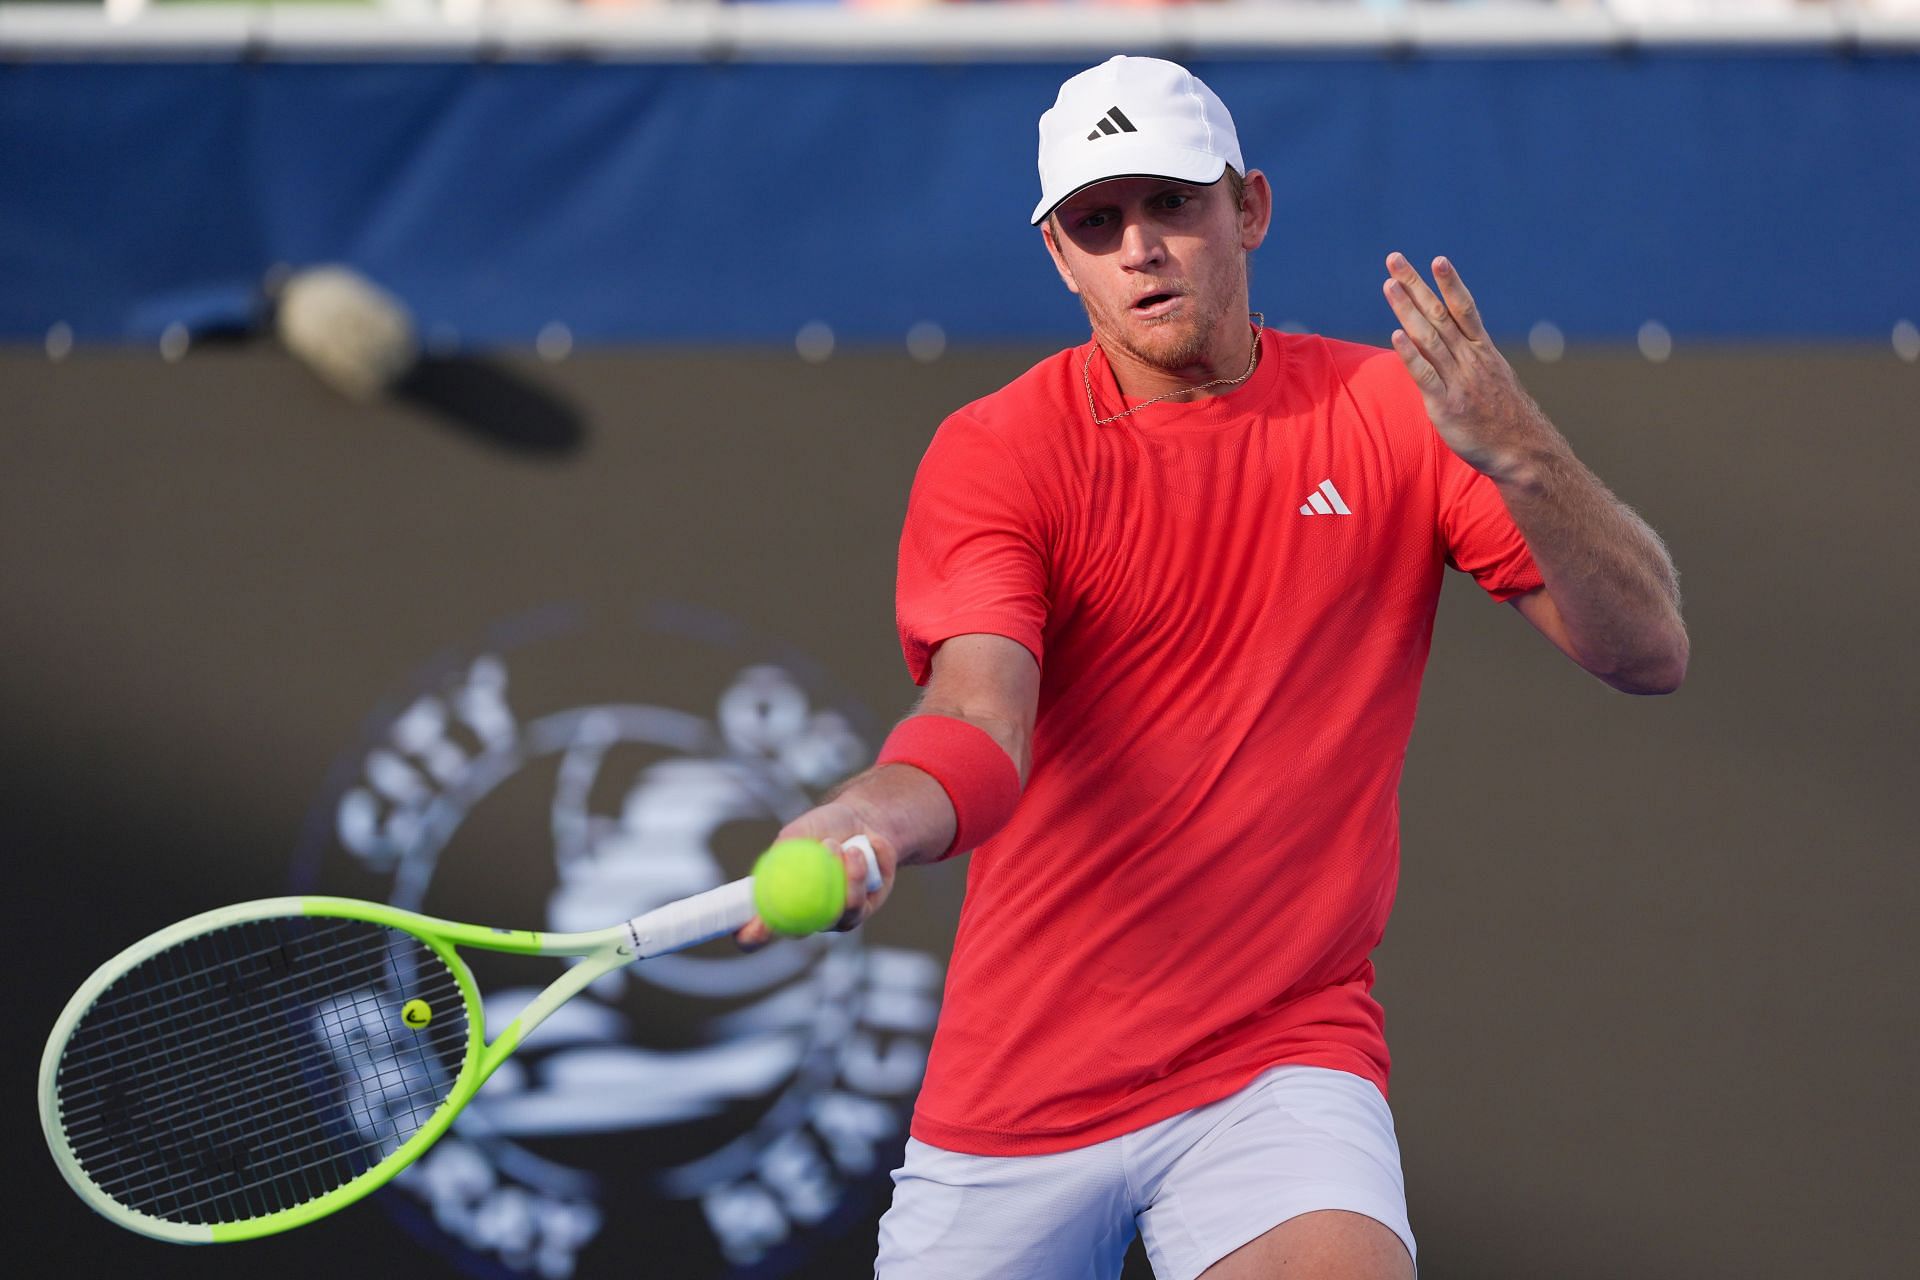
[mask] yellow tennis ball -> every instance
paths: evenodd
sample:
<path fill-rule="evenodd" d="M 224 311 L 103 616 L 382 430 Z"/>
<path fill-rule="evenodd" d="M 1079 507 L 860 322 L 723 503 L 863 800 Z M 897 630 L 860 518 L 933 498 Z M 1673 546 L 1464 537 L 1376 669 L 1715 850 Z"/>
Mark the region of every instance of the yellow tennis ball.
<path fill-rule="evenodd" d="M 796 937 L 822 931 L 836 922 L 845 910 L 847 882 L 843 861 L 820 841 L 803 837 L 777 841 L 757 859 L 753 872 L 753 895 L 756 912 L 774 933 Z"/>
<path fill-rule="evenodd" d="M 432 1015 L 431 1008 L 425 1000 L 414 998 L 406 1002 L 402 1008 L 402 1021 L 409 1027 L 416 1030 L 424 1029 L 429 1023 Z"/>

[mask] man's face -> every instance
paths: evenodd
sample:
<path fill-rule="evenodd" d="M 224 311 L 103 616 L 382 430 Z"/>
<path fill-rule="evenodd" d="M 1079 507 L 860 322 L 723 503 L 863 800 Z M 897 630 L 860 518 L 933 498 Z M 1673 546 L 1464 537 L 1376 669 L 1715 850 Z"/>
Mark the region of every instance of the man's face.
<path fill-rule="evenodd" d="M 1242 207 L 1236 207 L 1226 180 L 1205 187 L 1155 178 L 1120 178 L 1083 190 L 1061 204 L 1042 230 L 1064 283 L 1081 298 L 1097 336 L 1145 364 L 1171 373 L 1214 364 L 1217 352 L 1243 349 L 1237 337 L 1247 311 L 1247 254 L 1264 239 L 1272 202 L 1263 174 L 1249 172 Z"/>

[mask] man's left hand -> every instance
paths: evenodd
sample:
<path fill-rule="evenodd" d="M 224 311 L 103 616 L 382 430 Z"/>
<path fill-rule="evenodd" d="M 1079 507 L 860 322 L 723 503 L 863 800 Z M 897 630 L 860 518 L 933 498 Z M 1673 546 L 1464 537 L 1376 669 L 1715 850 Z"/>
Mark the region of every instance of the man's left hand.
<path fill-rule="evenodd" d="M 1386 258 L 1389 279 L 1382 284 L 1387 300 L 1403 327 L 1392 334 L 1392 344 L 1421 391 L 1429 417 L 1448 446 L 1472 467 L 1499 480 L 1512 477 L 1543 449 L 1551 449 L 1557 437 L 1536 404 L 1521 387 L 1510 366 L 1488 336 L 1472 296 L 1447 257 L 1434 258 L 1432 270 L 1440 291 L 1436 293 L 1403 255 L 1395 251 Z"/>

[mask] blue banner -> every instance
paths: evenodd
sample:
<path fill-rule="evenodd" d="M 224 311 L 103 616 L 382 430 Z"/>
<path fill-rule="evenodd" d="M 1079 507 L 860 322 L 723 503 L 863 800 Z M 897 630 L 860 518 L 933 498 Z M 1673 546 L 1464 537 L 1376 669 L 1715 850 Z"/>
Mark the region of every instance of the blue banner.
<path fill-rule="evenodd" d="M 844 341 L 896 344 L 912 325 L 933 322 L 955 341 L 1069 341 L 1085 330 L 1030 227 L 1037 118 L 1076 63 L 871 64 L 502 62 L 23 62 L 0 71 L 0 337 L 35 341 L 60 322 L 84 340 L 147 340 L 175 322 L 197 331 L 247 324 L 271 265 L 348 262 L 403 297 L 431 338 L 522 345 L 556 321 L 581 342 L 779 342 L 820 321 Z M 1653 319 L 1682 339 L 1884 339 L 1896 321 L 1920 311 L 1920 259 L 1910 243 L 1920 198 L 1920 59 L 1801 51 L 1224 59 L 1192 63 L 1235 112 L 1248 162 L 1271 176 L 1279 199 L 1272 235 L 1254 260 L 1254 303 L 1270 320 L 1380 341 L 1392 325 L 1378 288 L 1387 251 L 1454 257 L 1498 332 L 1550 321 L 1572 339 L 1624 339 Z"/>

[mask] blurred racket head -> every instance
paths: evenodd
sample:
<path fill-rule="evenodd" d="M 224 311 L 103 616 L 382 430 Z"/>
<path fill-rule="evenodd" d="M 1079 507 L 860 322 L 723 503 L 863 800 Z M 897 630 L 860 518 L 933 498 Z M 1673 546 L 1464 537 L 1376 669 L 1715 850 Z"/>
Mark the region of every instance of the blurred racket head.
<path fill-rule="evenodd" d="M 322 266 L 290 273 L 278 286 L 275 329 L 282 344 L 329 385 L 350 399 L 366 403 L 387 393 L 415 366 L 420 352 L 414 323 L 403 303 L 361 274 L 343 266 Z"/>

